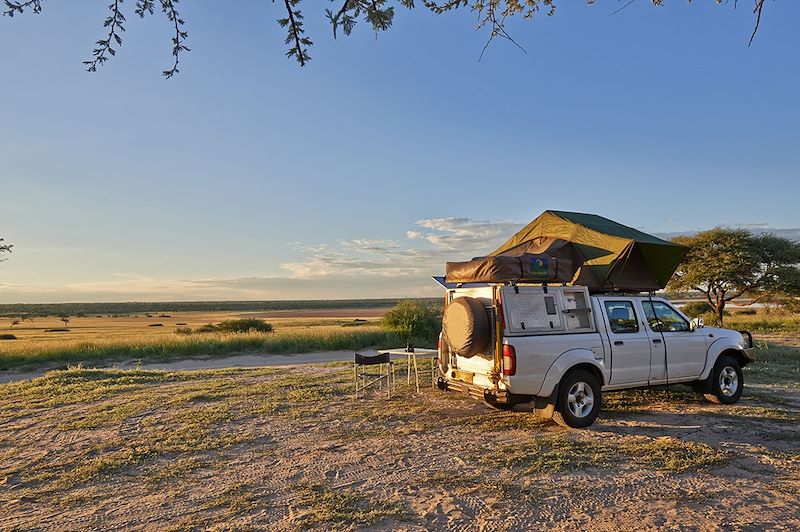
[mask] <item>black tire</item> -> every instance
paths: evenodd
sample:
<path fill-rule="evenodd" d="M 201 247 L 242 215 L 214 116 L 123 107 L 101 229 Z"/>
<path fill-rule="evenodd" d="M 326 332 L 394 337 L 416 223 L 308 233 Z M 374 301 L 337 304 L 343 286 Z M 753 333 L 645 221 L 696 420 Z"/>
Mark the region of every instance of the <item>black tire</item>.
<path fill-rule="evenodd" d="M 742 371 L 739 363 L 733 358 L 724 354 L 718 358 L 707 381 L 707 388 L 708 392 L 704 394 L 705 399 L 717 404 L 733 404 L 739 401 L 743 391 L 744 383 Z"/>
<path fill-rule="evenodd" d="M 600 411 L 602 402 L 601 385 L 596 376 L 590 372 L 582 369 L 576 369 L 569 372 L 560 382 L 557 397 L 556 407 L 552 418 L 560 425 L 570 428 L 583 428 L 592 424 L 598 416 Z M 587 399 L 592 403 L 586 404 Z"/>

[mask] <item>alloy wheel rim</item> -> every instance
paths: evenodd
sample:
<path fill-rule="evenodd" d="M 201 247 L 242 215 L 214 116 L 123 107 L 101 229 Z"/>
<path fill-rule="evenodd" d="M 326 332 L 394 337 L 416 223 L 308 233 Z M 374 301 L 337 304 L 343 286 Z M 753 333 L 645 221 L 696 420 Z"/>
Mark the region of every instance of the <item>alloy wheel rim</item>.
<path fill-rule="evenodd" d="M 584 382 L 577 382 L 569 390 L 567 398 L 568 407 L 572 415 L 578 418 L 583 418 L 589 415 L 592 410 L 594 402 L 594 394 L 591 386 Z"/>
<path fill-rule="evenodd" d="M 735 395 L 739 387 L 739 380 L 738 375 L 734 368 L 727 366 L 724 367 L 720 373 L 719 382 L 719 389 L 722 394 L 729 397 Z"/>

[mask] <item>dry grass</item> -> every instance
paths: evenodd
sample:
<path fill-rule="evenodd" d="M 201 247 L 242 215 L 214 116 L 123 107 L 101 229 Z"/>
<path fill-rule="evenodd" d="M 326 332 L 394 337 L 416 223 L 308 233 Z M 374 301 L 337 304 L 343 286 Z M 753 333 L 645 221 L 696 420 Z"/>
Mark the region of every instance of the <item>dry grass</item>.
<path fill-rule="evenodd" d="M 71 319 L 68 332 L 47 332 L 61 322 L 56 318 L 36 318 L 33 323 L 27 321 L 13 328 L 16 340 L 0 343 L 0 369 L 26 369 L 39 366 L 64 367 L 68 364 L 89 363 L 93 364 L 119 360 L 161 360 L 209 356 L 222 356 L 248 352 L 271 353 L 295 353 L 403 345 L 405 339 L 382 331 L 375 318 L 363 318 L 356 314 L 351 317 L 321 318 L 270 318 L 274 333 L 218 334 L 180 334 L 181 330 L 248 316 L 238 313 L 171 313 L 167 316 L 75 317 Z M 160 327 L 152 327 L 156 323 L 162 323 Z"/>

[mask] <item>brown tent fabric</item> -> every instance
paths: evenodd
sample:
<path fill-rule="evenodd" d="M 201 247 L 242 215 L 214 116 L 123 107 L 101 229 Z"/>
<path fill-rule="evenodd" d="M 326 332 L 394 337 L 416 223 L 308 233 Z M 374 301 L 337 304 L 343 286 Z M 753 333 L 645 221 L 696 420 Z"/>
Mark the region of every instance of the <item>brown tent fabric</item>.
<path fill-rule="evenodd" d="M 479 279 L 483 282 L 499 282 L 520 281 L 543 282 L 569 282 L 574 272 L 569 259 L 558 259 L 549 255 L 523 253 L 517 256 L 506 255 L 483 257 L 478 257 L 466 262 L 447 262 L 446 267 L 446 282 L 465 283 Z"/>
<path fill-rule="evenodd" d="M 686 247 L 663 240 L 597 215 L 548 210 L 527 225 L 496 250 L 489 257 L 523 257 L 530 255 L 553 257 L 562 268 L 569 268 L 568 272 L 559 272 L 556 280 L 575 285 L 584 285 L 595 291 L 612 290 L 647 291 L 664 288 L 688 250 Z M 459 282 L 498 282 L 490 278 L 482 278 L 483 272 L 477 268 L 471 273 L 460 270 Z M 451 281 L 448 270 L 447 282 Z"/>

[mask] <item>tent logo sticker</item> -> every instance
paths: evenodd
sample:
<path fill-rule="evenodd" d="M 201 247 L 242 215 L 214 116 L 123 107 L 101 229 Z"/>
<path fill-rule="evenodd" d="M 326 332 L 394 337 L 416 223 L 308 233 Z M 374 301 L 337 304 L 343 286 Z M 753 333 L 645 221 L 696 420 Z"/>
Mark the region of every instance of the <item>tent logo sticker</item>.
<path fill-rule="evenodd" d="M 530 260 L 531 268 L 531 274 L 532 278 L 537 279 L 548 279 L 549 275 L 548 260 L 544 258 L 539 257 L 535 257 Z"/>

